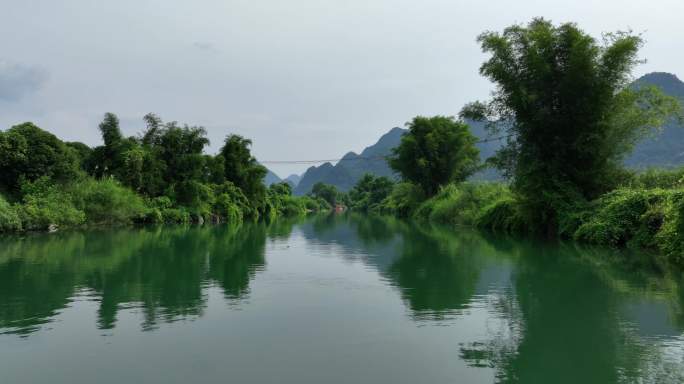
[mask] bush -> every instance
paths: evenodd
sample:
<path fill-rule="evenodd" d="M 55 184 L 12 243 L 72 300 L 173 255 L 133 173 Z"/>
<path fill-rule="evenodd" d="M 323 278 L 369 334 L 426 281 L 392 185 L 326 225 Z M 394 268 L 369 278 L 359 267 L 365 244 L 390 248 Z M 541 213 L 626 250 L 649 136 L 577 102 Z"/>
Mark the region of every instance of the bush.
<path fill-rule="evenodd" d="M 280 214 L 287 216 L 296 216 L 305 214 L 307 211 L 306 205 L 303 197 L 286 196 L 281 200 Z"/>
<path fill-rule="evenodd" d="M 16 208 L 10 204 L 0 195 L 0 232 L 9 232 L 20 231 L 22 228 L 22 223 Z"/>
<path fill-rule="evenodd" d="M 348 193 L 349 205 L 352 210 L 370 213 L 380 213 L 382 202 L 389 196 L 393 189 L 394 185 L 393 181 L 386 177 L 377 177 L 371 174 L 365 174 Z"/>
<path fill-rule="evenodd" d="M 325 211 L 330 210 L 331 206 L 327 202 L 321 198 L 317 199 L 309 196 L 300 196 L 299 199 L 304 208 L 305 213 L 313 213 Z"/>
<path fill-rule="evenodd" d="M 162 219 L 164 223 L 175 224 L 185 224 L 190 223 L 191 219 L 190 213 L 184 208 L 182 207 L 180 208 L 168 208 L 161 210 Z"/>
<path fill-rule="evenodd" d="M 526 228 L 525 221 L 520 211 L 519 203 L 512 197 L 505 197 L 494 202 L 483 208 L 477 220 L 477 226 L 495 232 L 516 233 L 521 232 Z"/>
<path fill-rule="evenodd" d="M 24 182 L 21 187 L 23 198 L 23 203 L 19 209 L 19 213 L 24 230 L 43 230 L 48 229 L 51 225 L 64 226 L 68 227 L 83 224 L 85 221 L 85 213 L 75 207 L 69 195 L 59 189 L 46 178 L 40 178 L 34 182 Z"/>
<path fill-rule="evenodd" d="M 684 167 L 680 168 L 670 169 L 649 169 L 636 173 L 631 174 L 622 184 L 626 187 L 635 188 L 644 188 L 648 189 L 657 188 L 662 188 L 667 189 L 684 187 Z"/>
<path fill-rule="evenodd" d="M 441 189 L 437 195 L 421 204 L 416 211 L 415 218 L 424 219 L 438 223 L 456 225 L 476 225 L 480 217 L 483 213 L 483 209 L 495 202 L 511 196 L 511 193 L 505 185 L 497 183 L 464 183 L 459 185 L 451 184 Z"/>
<path fill-rule="evenodd" d="M 152 207 L 153 208 L 148 208 L 145 214 L 142 219 L 142 222 L 152 224 L 159 224 L 164 222 L 164 218 L 163 217 L 162 212 L 160 209 Z"/>
<path fill-rule="evenodd" d="M 671 261 L 680 265 L 684 265 L 684 191 L 679 190 L 671 193 L 664 207 L 663 214 L 663 224 L 655 237 L 655 244 L 657 244 L 660 251 L 666 255 Z"/>
<path fill-rule="evenodd" d="M 143 200 L 132 190 L 123 186 L 117 181 L 110 178 L 101 180 L 89 179 L 76 183 L 69 188 L 75 206 L 85 213 L 86 219 L 89 224 L 124 224 L 144 220 L 148 210 Z"/>
<path fill-rule="evenodd" d="M 410 183 L 406 182 L 396 184 L 390 194 L 382 203 L 380 209 L 382 213 L 395 215 L 399 217 L 410 217 L 425 198 L 424 193 L 420 187 Z"/>
<path fill-rule="evenodd" d="M 221 193 L 223 194 L 218 195 L 214 204 L 214 209 L 216 214 L 229 223 L 240 223 L 243 219 L 243 212 L 237 202 L 233 201 L 230 195 L 226 193 Z"/>
<path fill-rule="evenodd" d="M 225 204 L 228 201 L 232 202 L 239 210 L 243 219 L 249 217 L 254 217 L 259 214 L 247 198 L 241 189 L 230 182 L 226 182 L 214 186 L 213 191 L 217 198 L 215 204 Z M 224 207 L 214 205 L 214 209 L 218 211 L 226 208 Z M 224 218 L 229 219 L 232 214 L 234 218 L 235 211 Z M 218 197 L 224 194 L 228 196 L 222 197 L 220 203 Z M 228 211 L 223 212 L 228 214 Z"/>
<path fill-rule="evenodd" d="M 579 226 L 574 235 L 575 239 L 594 243 L 615 246 L 625 245 L 654 246 L 654 239 L 663 222 L 665 205 L 671 192 L 661 189 L 618 189 L 603 196 L 591 203 L 591 212 L 586 221 Z"/>

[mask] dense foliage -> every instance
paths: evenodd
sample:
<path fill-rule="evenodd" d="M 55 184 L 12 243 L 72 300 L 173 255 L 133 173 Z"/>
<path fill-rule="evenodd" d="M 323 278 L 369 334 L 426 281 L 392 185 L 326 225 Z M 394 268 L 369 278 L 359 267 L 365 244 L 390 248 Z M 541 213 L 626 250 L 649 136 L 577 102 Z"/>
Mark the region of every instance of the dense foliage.
<path fill-rule="evenodd" d="M 505 138 L 507 143 L 487 163 L 496 165 L 511 183 L 462 182 L 478 167 L 476 150 L 472 151 L 473 138 L 465 124 L 443 117 L 414 119 L 389 164 L 404 177 L 404 182 L 389 186 L 373 187 L 373 177 L 365 178 L 349 193 L 351 208 L 452 225 L 471 225 L 495 231 L 526 233 L 535 232 L 604 245 L 640 247 L 657 251 L 676 263 L 684 263 L 684 169 L 629 171 L 621 164 L 637 143 L 682 111 L 678 100 L 644 84 L 629 85 L 631 70 L 637 62 L 637 52 L 642 43 L 640 37 L 627 33 L 608 34 L 602 45 L 572 24 L 555 25 L 538 18 L 526 26 L 512 26 L 502 33 L 486 32 L 479 39 L 484 51 L 492 56 L 481 66 L 481 73 L 498 85 L 493 100 L 487 103 L 474 103 L 463 108 L 461 118 L 483 120 L 492 134 Z M 369 204 L 369 198 L 374 191 L 377 197 Z"/>
<path fill-rule="evenodd" d="M 0 132 L 0 190 L 15 196 L 20 192 L 21 181 L 33 181 L 41 177 L 48 177 L 57 182 L 64 182 L 75 178 L 78 171 L 78 154 L 52 134 L 41 129 L 30 122 L 14 126 L 5 132 Z"/>
<path fill-rule="evenodd" d="M 336 186 L 319 182 L 313 186 L 311 192 L 307 195 L 315 199 L 319 199 L 325 201 L 329 206 L 334 207 L 345 198 L 343 194 L 337 190 Z"/>
<path fill-rule="evenodd" d="M 389 196 L 392 191 L 394 184 L 391 180 L 385 177 L 377 177 L 370 174 L 366 174 L 361 179 L 351 190 L 348 194 L 352 209 L 363 212 L 380 212 L 382 202 Z"/>
<path fill-rule="evenodd" d="M 412 122 L 407 124 L 409 131 L 401 139 L 400 145 L 393 150 L 393 156 L 389 161 L 390 166 L 396 171 L 400 173 L 404 180 L 411 182 L 421 187 L 428 196 L 434 195 L 440 187 L 450 182 L 463 182 L 478 169 L 479 157 L 479 151 L 475 146 L 476 139 L 471 133 L 466 124 L 451 117 L 438 116 L 430 117 L 419 117 L 414 118 Z"/>
<path fill-rule="evenodd" d="M 245 219 L 272 219 L 280 215 L 298 215 L 330 208 L 329 204 L 321 199 L 292 196 L 290 185 L 277 185 L 267 189 L 263 183 L 266 170 L 252 156 L 250 150 L 251 141 L 236 135 L 229 135 L 217 156 L 204 154 L 208 141 L 204 128 L 164 122 L 154 114 L 145 115 L 146 129 L 138 137 L 126 137 L 122 134 L 117 116 L 108 112 L 99 127 L 104 144 L 92 149 L 82 143 L 64 143 L 53 135 L 30 123 L 18 125 L 0 134 L 0 189 L 8 197 L 0 199 L 0 231 L 41 230 L 85 224 L 124 224 L 136 222 L 162 223 L 215 222 L 240 222 Z"/>
<path fill-rule="evenodd" d="M 519 197 L 523 213 L 543 231 L 555 231 L 560 213 L 570 200 L 592 200 L 615 187 L 621 171 L 623 158 L 648 131 L 663 124 L 679 107 L 676 99 L 666 96 L 652 87 L 629 88 L 630 74 L 638 59 L 637 54 L 643 40 L 638 36 L 628 33 L 607 34 L 602 45 L 572 23 L 556 26 L 544 19 L 536 19 L 527 25 L 513 25 L 501 33 L 487 32 L 478 37 L 484 51 L 492 56 L 481 66 L 480 73 L 498 85 L 493 100 L 487 103 L 474 103 L 464 109 L 462 116 L 498 122 L 490 127 L 506 134 L 509 142 L 498 153 L 494 161 L 512 180 L 512 188 Z"/>
<path fill-rule="evenodd" d="M 501 33 L 487 32 L 478 37 L 484 52 L 491 55 L 479 71 L 497 86 L 492 101 L 472 103 L 463 109 L 460 120 L 442 116 L 413 118 L 406 133 L 394 129 L 386 142 L 399 141 L 388 163 L 404 180 L 396 182 L 391 178 L 356 174 L 344 180 L 359 180 L 346 194 L 327 182 L 307 183 L 313 187 L 307 196 L 296 197 L 288 183 L 263 184 L 267 170 L 251 155 L 251 140 L 230 134 L 216 156 L 204 153 L 209 142 L 203 127 L 165 123 L 154 114 L 145 115 L 146 129 L 137 137 L 124 137 L 115 114 L 107 113 L 99 127 L 103 144 L 93 149 L 82 143 L 66 143 L 28 122 L 0 133 L 0 231 L 36 230 L 85 224 L 122 224 L 134 222 L 240 222 L 345 207 L 361 212 L 387 214 L 454 225 L 472 225 L 496 231 L 542 233 L 611 246 L 633 246 L 657 250 L 677 263 L 684 263 L 684 169 L 627 171 L 622 162 L 639 141 L 680 113 L 680 102 L 654 87 L 629 82 L 642 42 L 640 36 L 622 32 L 606 35 L 602 44 L 572 24 L 555 25 L 539 18 L 528 24 L 509 27 Z M 476 140 L 465 121 L 483 120 L 491 132 L 507 141 L 486 163 L 496 166 L 511 183 L 479 183 L 466 180 L 482 167 Z M 307 173 L 336 167 L 326 164 Z M 341 174 L 351 175 L 346 168 L 339 167 Z"/>

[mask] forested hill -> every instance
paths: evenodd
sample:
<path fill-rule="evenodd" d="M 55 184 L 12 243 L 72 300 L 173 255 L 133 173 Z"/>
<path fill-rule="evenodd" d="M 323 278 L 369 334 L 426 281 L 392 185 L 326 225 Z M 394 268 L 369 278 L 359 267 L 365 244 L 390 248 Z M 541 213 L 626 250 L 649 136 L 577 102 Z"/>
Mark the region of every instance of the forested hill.
<path fill-rule="evenodd" d="M 350 190 L 364 174 L 369 173 L 380 176 L 386 176 L 392 178 L 396 178 L 396 176 L 386 163 L 383 158 L 391 153 L 391 149 L 395 147 L 399 144 L 401 137 L 407 130 L 396 127 L 385 134 L 373 145 L 366 148 L 359 154 L 352 152 L 347 153 L 337 164 L 325 163 L 318 167 L 314 166 L 310 167 L 302 176 L 294 192 L 299 195 L 305 194 L 309 192 L 314 184 L 318 182 L 335 185 L 339 190 L 344 191 Z"/>
<path fill-rule="evenodd" d="M 300 195 L 308 193 L 314 184 L 318 182 L 335 185 L 339 190 L 348 191 L 366 172 L 379 176 L 397 177 L 384 161 L 378 158 L 390 155 L 392 148 L 398 145 L 402 136 L 407 130 L 396 127 L 381 137 L 377 143 L 365 149 L 360 155 L 350 152 L 345 155 L 343 160 L 334 165 L 327 163 L 317 167 L 311 167 L 302 176 L 301 180 L 295 189 L 295 193 Z M 625 164 L 631 168 L 644 168 L 657 166 L 668 167 L 684 165 L 684 125 L 674 121 L 664 125 L 661 133 L 652 138 L 647 138 L 636 147 L 632 155 L 627 158 Z M 636 86 L 649 84 L 659 86 L 666 94 L 678 97 L 684 102 L 684 82 L 680 81 L 675 75 L 662 72 L 653 72 L 642 77 L 633 82 Z M 497 141 L 489 141 L 476 145 L 480 150 L 481 159 L 484 160 L 494 154 L 501 144 Z M 488 137 L 483 123 L 468 122 L 472 133 L 480 139 L 484 139 Z M 490 180 L 499 178 L 498 173 L 492 169 L 487 169 L 471 177 L 477 180 Z M 375 159 L 363 159 L 371 156 Z"/>

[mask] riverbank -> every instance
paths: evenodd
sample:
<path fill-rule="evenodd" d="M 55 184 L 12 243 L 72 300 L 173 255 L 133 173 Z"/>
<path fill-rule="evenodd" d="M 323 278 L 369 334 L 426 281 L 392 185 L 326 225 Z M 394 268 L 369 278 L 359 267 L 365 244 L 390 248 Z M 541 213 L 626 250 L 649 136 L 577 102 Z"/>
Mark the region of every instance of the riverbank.
<path fill-rule="evenodd" d="M 139 195 L 112 178 L 97 180 L 87 176 L 67 184 L 54 184 L 48 178 L 22 184 L 21 199 L 10 202 L 0 194 L 0 233 L 16 233 L 28 231 L 53 231 L 59 229 L 86 226 L 115 226 L 135 224 L 147 224 L 228 223 L 236 224 L 245 221 L 272 220 L 278 217 L 298 216 L 313 212 L 329 211 L 330 207 L 325 201 L 307 196 L 292 196 L 290 190 L 279 185 L 268 188 L 259 206 L 248 200 L 239 189 L 229 183 L 205 186 L 202 200 L 193 206 L 178 205 L 166 196 L 147 198 Z"/>
<path fill-rule="evenodd" d="M 617 188 L 591 201 L 566 201 L 555 221 L 555 227 L 542 230 L 544 234 L 553 233 L 558 237 L 592 244 L 642 249 L 656 252 L 674 264 L 684 265 L 684 169 L 668 170 L 650 170 L 646 172 L 628 174 Z M 374 211 L 425 221 L 454 226 L 472 226 L 490 231 L 517 234 L 536 234 L 540 231 L 537 225 L 526 221 L 521 202 L 505 183 L 469 182 L 460 184 L 450 184 L 442 188 L 435 196 L 422 201 L 419 193 L 412 191 L 410 186 L 398 184 L 391 193 Z"/>

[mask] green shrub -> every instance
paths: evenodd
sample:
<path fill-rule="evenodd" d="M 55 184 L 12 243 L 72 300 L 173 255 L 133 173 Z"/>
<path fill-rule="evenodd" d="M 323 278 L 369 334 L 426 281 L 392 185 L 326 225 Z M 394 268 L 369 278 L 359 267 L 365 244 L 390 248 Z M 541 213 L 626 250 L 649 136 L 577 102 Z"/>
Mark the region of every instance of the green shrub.
<path fill-rule="evenodd" d="M 252 205 L 240 188 L 230 182 L 227 181 L 221 184 L 213 186 L 214 195 L 217 196 L 217 203 L 218 201 L 218 197 L 225 193 L 229 198 L 223 197 L 222 204 L 229 200 L 240 210 L 242 218 L 244 219 L 248 217 L 254 217 L 258 215 L 256 208 L 252 206 Z"/>
<path fill-rule="evenodd" d="M 21 187 L 23 198 L 23 203 L 19 208 L 19 213 L 24 230 L 44 230 L 53 225 L 64 227 L 79 225 L 85 223 L 85 216 L 84 212 L 76 208 L 73 203 L 70 196 L 63 191 L 59 189 L 46 178 L 40 178 L 34 182 L 24 182 Z"/>
<path fill-rule="evenodd" d="M 10 232 L 19 231 L 22 229 L 22 225 L 17 208 L 9 203 L 0 195 L 0 232 Z"/>
<path fill-rule="evenodd" d="M 170 198 L 166 196 L 161 196 L 151 199 L 150 204 L 152 207 L 161 210 L 167 209 L 172 207 L 172 202 Z"/>
<path fill-rule="evenodd" d="M 484 207 L 481 212 L 477 220 L 477 226 L 495 232 L 516 233 L 524 231 L 525 226 L 525 221 L 520 211 L 519 203 L 512 197 L 505 197 L 494 202 Z"/>
<path fill-rule="evenodd" d="M 625 245 L 654 246 L 653 241 L 663 222 L 665 204 L 671 192 L 660 189 L 618 189 L 605 195 L 591 203 L 591 213 L 585 222 L 580 225 L 574 235 L 575 239 L 594 243 L 615 246 Z"/>
<path fill-rule="evenodd" d="M 380 213 L 382 202 L 389 196 L 393 189 L 394 185 L 393 181 L 386 177 L 377 177 L 371 174 L 365 174 L 348 193 L 347 196 L 349 201 L 348 205 L 350 209 L 361 212 L 374 213 Z"/>
<path fill-rule="evenodd" d="M 483 209 L 495 202 L 505 198 L 510 197 L 510 191 L 505 185 L 498 183 L 464 183 L 459 185 L 451 184 L 441 189 L 437 195 L 421 204 L 416 211 L 415 217 L 421 219 L 426 219 L 436 223 L 456 225 L 476 225 L 480 217 L 483 213 Z"/>
<path fill-rule="evenodd" d="M 324 200 L 320 198 L 316 199 L 309 196 L 302 196 L 298 197 L 302 204 L 304 209 L 305 213 L 312 213 L 326 211 L 331 209 L 330 205 Z"/>
<path fill-rule="evenodd" d="M 162 219 L 164 223 L 175 224 L 185 224 L 190 223 L 191 219 L 190 213 L 184 208 L 182 207 L 180 208 L 168 208 L 161 210 Z"/>
<path fill-rule="evenodd" d="M 292 196 L 287 196 L 282 199 L 281 203 L 280 213 L 284 216 L 297 216 L 305 214 L 307 209 L 305 203 L 304 198 Z"/>
<path fill-rule="evenodd" d="M 142 219 L 143 224 L 144 223 L 153 224 L 159 224 L 164 222 L 164 218 L 163 217 L 162 212 L 159 208 L 151 207 L 152 208 L 148 208 Z"/>
<path fill-rule="evenodd" d="M 234 201 L 228 193 L 222 193 L 216 197 L 214 204 L 214 210 L 216 214 L 223 220 L 229 223 L 237 223 L 242 222 L 243 218 L 243 212 L 237 202 Z"/>
<path fill-rule="evenodd" d="M 666 205 L 664 206 L 663 219 L 663 224 L 655 237 L 655 242 L 658 246 L 659 250 L 667 256 L 671 261 L 680 265 L 684 265 L 684 191 L 679 190 L 671 193 Z"/>
<path fill-rule="evenodd" d="M 653 189 L 654 188 L 662 188 L 667 189 L 684 187 L 684 167 L 680 168 L 668 169 L 657 169 L 651 168 L 640 172 L 634 173 L 622 183 L 625 187 Z"/>
<path fill-rule="evenodd" d="M 76 183 L 69 188 L 74 204 L 77 208 L 85 213 L 86 219 L 88 224 L 124 224 L 143 220 L 148 210 L 142 198 L 130 189 L 123 186 L 117 181 L 111 178 L 101 180 L 89 179 Z"/>
<path fill-rule="evenodd" d="M 328 203 L 328 201 L 321 197 L 315 197 L 317 198 L 312 198 L 313 201 L 315 201 L 318 207 L 318 211 L 329 211 L 333 209 L 333 206 Z"/>
<path fill-rule="evenodd" d="M 424 193 L 419 186 L 407 182 L 396 184 L 387 198 L 381 203 L 380 212 L 406 218 L 412 215 L 418 207 L 425 199 Z"/>

